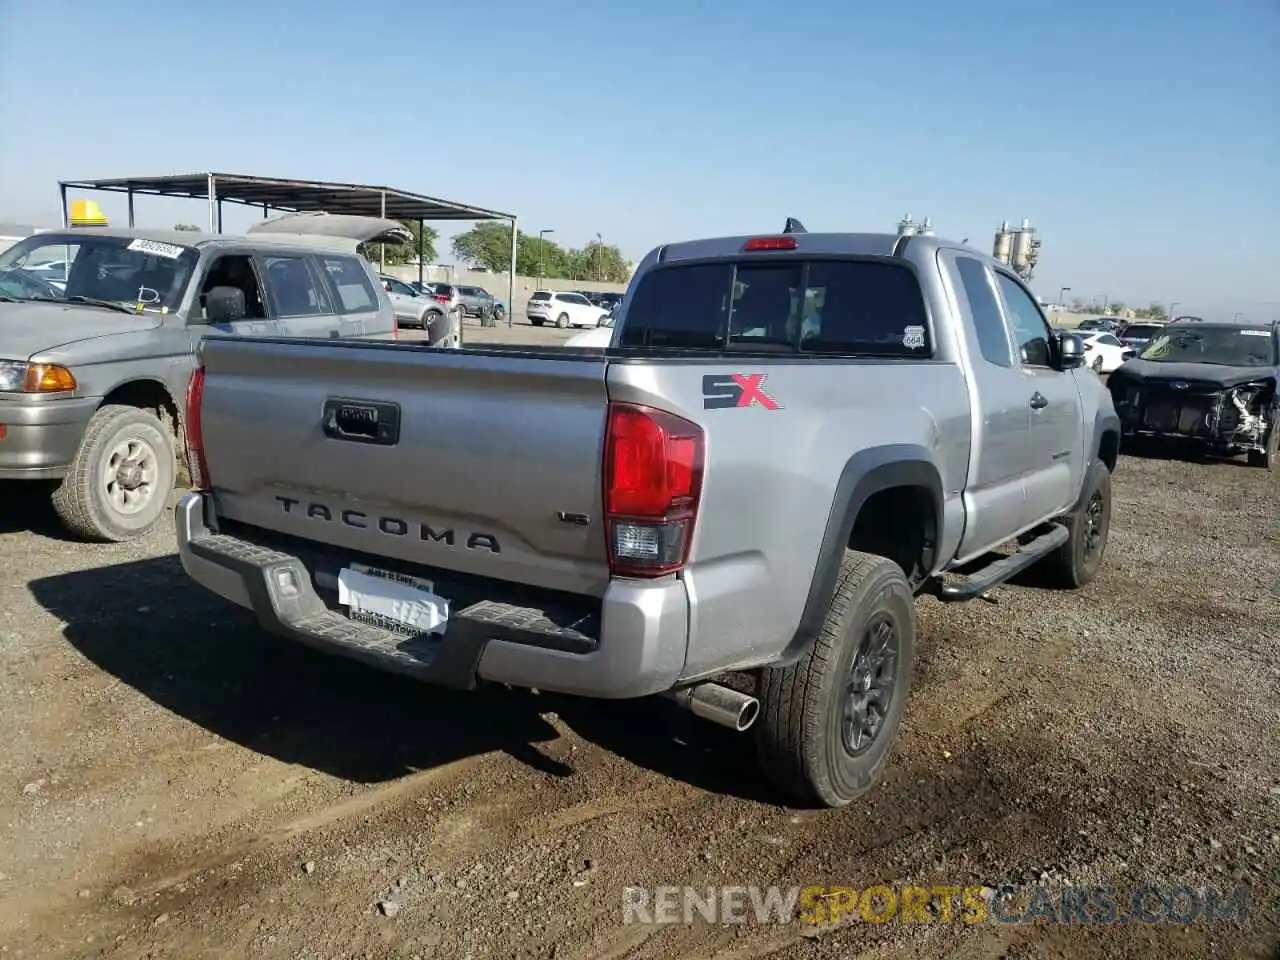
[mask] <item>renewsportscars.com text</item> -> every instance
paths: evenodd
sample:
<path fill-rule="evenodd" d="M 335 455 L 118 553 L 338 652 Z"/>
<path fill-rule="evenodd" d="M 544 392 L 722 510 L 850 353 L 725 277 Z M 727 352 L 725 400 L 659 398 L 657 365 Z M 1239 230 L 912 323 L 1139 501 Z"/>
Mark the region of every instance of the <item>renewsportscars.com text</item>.
<path fill-rule="evenodd" d="M 997 889 L 975 885 L 822 886 L 626 887 L 622 893 L 623 924 L 692 924 L 696 922 L 723 924 L 829 924 L 849 922 L 884 923 L 892 921 L 913 923 L 1018 924 L 1040 923 L 1085 925 L 1226 922 L 1243 922 L 1249 918 L 1249 889 L 1240 885 L 1225 891 L 1217 888 L 1144 884 L 1124 890 L 1108 886 L 1055 888 L 1007 885 Z"/>

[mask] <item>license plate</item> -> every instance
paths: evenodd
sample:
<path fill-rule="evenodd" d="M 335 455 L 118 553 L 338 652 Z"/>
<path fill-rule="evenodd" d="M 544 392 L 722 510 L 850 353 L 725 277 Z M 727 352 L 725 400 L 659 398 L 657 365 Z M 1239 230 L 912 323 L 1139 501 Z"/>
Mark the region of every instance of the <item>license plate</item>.
<path fill-rule="evenodd" d="M 449 601 L 435 594 L 433 581 L 359 564 L 353 564 L 340 570 L 338 578 L 338 602 L 348 607 L 348 616 L 354 620 L 405 634 L 439 633 L 444 631 L 449 617 Z"/>

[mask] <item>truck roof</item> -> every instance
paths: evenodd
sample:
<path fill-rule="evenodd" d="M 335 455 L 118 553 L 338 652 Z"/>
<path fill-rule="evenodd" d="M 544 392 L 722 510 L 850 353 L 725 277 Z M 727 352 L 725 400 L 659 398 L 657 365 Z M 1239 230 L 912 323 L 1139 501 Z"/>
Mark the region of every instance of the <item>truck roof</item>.
<path fill-rule="evenodd" d="M 388 242 L 402 241 L 411 235 L 401 223 L 387 219 L 362 216 L 302 213 L 286 215 L 254 224 L 243 234 L 206 234 L 198 232 L 167 229 L 105 227 L 73 228 L 44 232 L 42 238 L 75 237 L 90 235 L 149 240 L 194 248 L 233 244 L 313 250 L 321 249 L 355 254 L 360 243 L 394 235 Z"/>
<path fill-rule="evenodd" d="M 795 236 L 798 242 L 798 252 L 888 257 L 900 255 L 909 247 L 927 252 L 942 248 L 961 249 L 979 259 L 993 263 L 1000 263 L 989 254 L 963 243 L 936 236 L 916 235 L 901 236 L 895 233 L 823 233 L 799 231 L 788 233 L 758 233 L 672 242 L 658 247 L 657 263 L 679 260 L 731 256 L 740 254 L 747 241 L 761 237 Z"/>

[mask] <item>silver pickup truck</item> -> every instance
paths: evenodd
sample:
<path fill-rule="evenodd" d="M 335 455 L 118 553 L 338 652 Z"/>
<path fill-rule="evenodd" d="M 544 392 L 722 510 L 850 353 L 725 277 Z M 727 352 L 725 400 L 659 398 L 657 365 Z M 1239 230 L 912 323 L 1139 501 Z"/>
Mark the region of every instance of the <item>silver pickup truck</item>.
<path fill-rule="evenodd" d="M 462 689 L 487 681 L 602 699 L 665 695 L 702 716 L 740 730 L 753 725 L 763 768 L 776 786 L 801 802 L 841 807 L 870 787 L 882 772 L 910 690 L 916 637 L 915 594 L 929 591 L 944 601 L 970 600 L 1035 563 L 1047 584 L 1078 588 L 1095 577 L 1107 542 L 1120 427 L 1108 393 L 1083 363 L 1082 343 L 1049 327 L 1030 292 L 1004 265 L 974 250 L 932 237 L 809 233 L 792 220 L 784 233 L 668 243 L 644 258 L 617 313 L 612 343 L 606 348 L 436 350 L 393 344 L 207 338 L 192 382 L 188 437 L 201 482 L 176 508 L 181 563 L 195 581 L 255 613 L 266 630 L 391 671 Z M 753 693 L 727 681 L 730 675 L 755 677 Z"/>
<path fill-rule="evenodd" d="M 0 278 L 27 278 L 26 285 L 0 282 L 0 480 L 57 481 L 52 501 L 67 530 L 88 540 L 122 540 L 146 533 L 162 515 L 181 464 L 184 397 L 200 337 L 211 331 L 239 336 L 286 335 L 314 337 L 395 336 L 391 307 L 356 245 L 367 238 L 403 241 L 411 236 L 402 224 L 380 218 L 295 214 L 257 223 L 245 236 L 133 229 L 74 229 L 39 233 L 0 253 Z M 53 259 L 68 265 L 64 289 L 30 281 L 25 266 Z"/>

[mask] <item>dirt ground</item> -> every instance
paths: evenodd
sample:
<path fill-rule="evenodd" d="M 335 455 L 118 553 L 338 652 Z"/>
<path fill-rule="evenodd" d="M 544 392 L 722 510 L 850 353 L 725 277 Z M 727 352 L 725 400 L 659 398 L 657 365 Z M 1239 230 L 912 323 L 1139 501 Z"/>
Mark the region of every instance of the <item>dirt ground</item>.
<path fill-rule="evenodd" d="M 1238 464 L 1124 456 L 1115 479 L 1116 515 L 1103 575 L 1077 594 L 1003 586 L 987 601 L 948 606 L 923 598 L 917 681 L 885 781 L 864 801 L 840 812 L 790 810 L 759 782 L 749 736 L 729 733 L 663 702 L 593 703 L 498 690 L 463 695 L 426 687 L 263 635 L 251 617 L 186 581 L 174 556 L 171 523 L 132 545 L 87 546 L 65 540 L 38 490 L 0 485 L 0 868 L 0 955 L 6 958 L 555 958 L 559 960 L 953 958 L 1277 957 L 1280 932 L 1280 477 Z M 1095 925 L 968 923 L 931 912 L 926 922 L 846 923 L 623 924 L 625 887 L 911 884 L 999 887 L 1115 886 L 1122 905 L 1139 884 L 1248 889 L 1247 920 Z"/>

